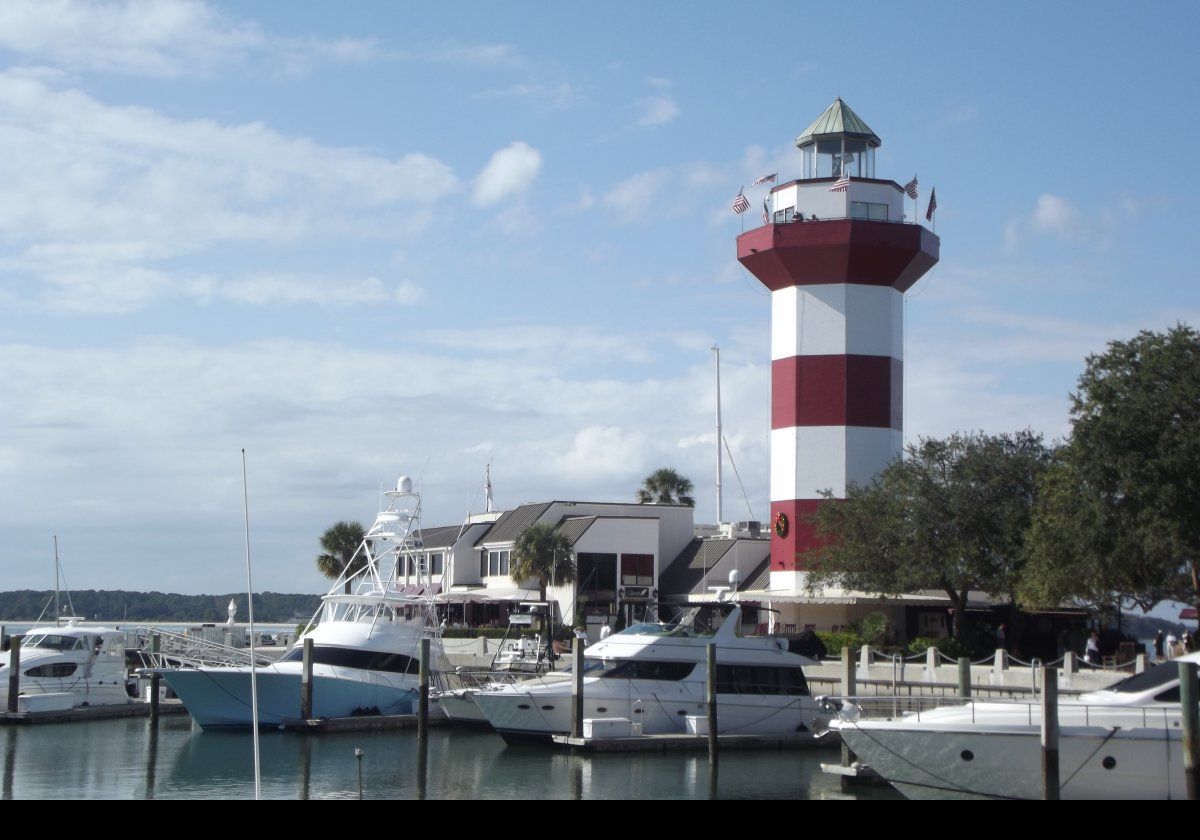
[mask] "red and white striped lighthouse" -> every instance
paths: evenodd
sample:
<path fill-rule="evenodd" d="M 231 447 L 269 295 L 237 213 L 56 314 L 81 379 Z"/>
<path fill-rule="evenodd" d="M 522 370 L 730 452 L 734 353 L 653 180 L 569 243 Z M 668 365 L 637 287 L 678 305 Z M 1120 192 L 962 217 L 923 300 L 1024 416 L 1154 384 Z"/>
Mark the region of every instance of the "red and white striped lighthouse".
<path fill-rule="evenodd" d="M 803 585 L 804 553 L 815 544 L 808 518 L 824 502 L 823 489 L 843 498 L 848 484 L 864 484 L 902 453 L 903 294 L 939 260 L 939 238 L 904 212 L 905 191 L 896 181 L 875 178 L 875 151 L 882 141 L 839 97 L 796 141 L 802 155 L 801 178 L 773 187 L 768 202 L 770 222 L 737 237 L 738 260 L 771 291 L 772 404 L 771 463 L 771 589 L 797 588 Z"/>

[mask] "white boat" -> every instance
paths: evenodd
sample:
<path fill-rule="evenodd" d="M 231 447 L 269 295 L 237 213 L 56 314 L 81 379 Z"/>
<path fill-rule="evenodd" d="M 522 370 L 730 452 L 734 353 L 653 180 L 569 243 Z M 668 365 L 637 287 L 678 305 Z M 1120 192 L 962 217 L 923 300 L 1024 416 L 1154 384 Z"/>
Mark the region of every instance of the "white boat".
<path fill-rule="evenodd" d="M 1037 702 L 991 701 L 957 704 L 909 714 L 894 720 L 870 720 L 854 702 L 846 703 L 830 725 L 859 759 L 909 798 L 1041 798 L 1041 704 Z M 1182 750 L 1178 660 L 1200 662 L 1200 654 L 1192 654 L 1124 679 L 1107 689 L 1083 694 L 1077 699 L 1058 703 L 1060 796 L 1065 799 L 1170 799 L 1186 797 Z"/>
<path fill-rule="evenodd" d="M 52 625 L 36 626 L 25 633 L 20 652 L 20 695 L 30 699 L 22 703 L 28 709 L 58 709 L 82 706 L 117 705 L 133 702 L 127 688 L 127 671 L 125 657 L 125 633 L 109 628 L 80 626 L 75 619 L 68 619 L 66 626 Z M 9 678 L 9 663 L 6 658 L 0 668 L 0 685 L 7 686 Z M 42 696 L 41 702 L 32 698 Z"/>
<path fill-rule="evenodd" d="M 331 718 L 367 714 L 400 714 L 415 711 L 421 639 L 431 639 L 432 670 L 446 670 L 431 594 L 418 596 L 403 581 L 403 566 L 420 553 L 420 544 L 413 534 L 419 530 L 420 499 L 408 477 L 400 477 L 395 490 L 385 493 L 389 504 L 378 516 L 355 555 L 365 561 L 365 569 L 353 578 L 353 592 L 344 593 L 344 577 L 338 579 L 323 600 L 321 609 L 290 651 L 279 660 L 256 665 L 260 726 L 276 725 L 300 719 L 302 658 L 305 638 L 314 641 L 312 718 Z M 233 664 L 234 651 L 213 649 L 216 661 L 197 661 L 186 667 L 163 671 L 164 678 L 198 724 L 205 729 L 252 726 L 250 664 Z"/>
<path fill-rule="evenodd" d="M 696 732 L 706 718 L 706 645 L 716 643 L 718 727 L 720 733 L 777 734 L 811 731 L 819 709 L 809 692 L 802 668 L 815 661 L 788 651 L 782 639 L 737 636 L 741 609 L 735 604 L 715 634 L 696 633 L 678 624 L 636 624 L 585 649 L 584 718 L 629 723 L 632 733 L 653 734 Z M 571 720 L 571 681 L 565 671 L 476 692 L 473 700 L 495 729 L 510 743 L 548 740 L 552 735 L 569 732 Z"/>

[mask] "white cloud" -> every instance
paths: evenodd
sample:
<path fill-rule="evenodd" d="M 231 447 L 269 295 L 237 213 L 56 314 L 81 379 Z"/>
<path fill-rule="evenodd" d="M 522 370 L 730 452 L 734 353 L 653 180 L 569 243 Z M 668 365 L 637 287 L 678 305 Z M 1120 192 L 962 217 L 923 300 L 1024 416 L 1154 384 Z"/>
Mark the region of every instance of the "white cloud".
<path fill-rule="evenodd" d="M 506 88 L 487 91 L 479 94 L 480 98 L 491 99 L 514 99 L 541 111 L 562 110 L 569 108 L 579 100 L 579 91 L 569 83 L 564 82 L 555 84 L 539 83 L 524 83 L 512 85 Z"/>
<path fill-rule="evenodd" d="M 669 174 L 667 170 L 655 170 L 633 176 L 615 185 L 604 197 L 604 204 L 615 213 L 621 223 L 633 223 L 654 211 L 660 194 L 668 182 Z"/>
<path fill-rule="evenodd" d="M 1032 239 L 1047 237 L 1064 244 L 1088 245 L 1102 251 L 1107 248 L 1118 219 L 1107 202 L 1102 209 L 1089 214 L 1085 213 L 1069 199 L 1055 194 L 1047 193 L 1038 197 L 1031 211 L 1008 221 L 1004 229 L 1004 241 L 1007 250 L 1013 251 Z M 1161 208 L 1167 204 L 1161 197 L 1142 197 L 1126 195 L 1112 202 L 1119 205 L 1126 217 L 1139 215 L 1149 209 Z"/>
<path fill-rule="evenodd" d="M 73 71 L 168 78 L 212 74 L 251 57 L 262 57 L 281 66 L 289 74 L 302 74 L 317 62 L 361 63 L 386 57 L 376 41 L 369 39 L 342 38 L 330 39 L 277 37 L 264 32 L 255 24 L 238 20 L 199 0 L 120 0 L 98 3 L 75 0 L 8 0 L 0 6 L 0 45 L 28 59 Z"/>
<path fill-rule="evenodd" d="M 638 125 L 644 127 L 654 127 L 664 125 L 674 120 L 680 113 L 679 104 L 673 99 L 666 96 L 657 96 L 646 99 L 641 102 L 641 113 L 637 121 Z"/>
<path fill-rule="evenodd" d="M 109 106 L 77 90 L 61 89 L 25 74 L 0 72 L 0 159 L 22 162 L 0 181 L 0 233 L 11 246 L 2 263 L 7 271 L 27 273 L 49 284 L 58 303 L 82 309 L 125 311 L 163 293 L 172 282 L 157 263 L 177 256 L 201 253 L 221 243 L 253 243 L 261 248 L 304 241 L 368 239 L 403 241 L 429 224 L 431 206 L 460 187 L 450 167 L 427 155 L 412 153 L 391 159 L 357 150 L 324 146 L 307 139 L 283 135 L 260 124 L 223 125 L 209 120 L 176 120 L 146 108 Z"/>
<path fill-rule="evenodd" d="M 542 164 L 542 157 L 539 151 L 523 142 L 517 141 L 494 153 L 476 179 L 472 201 L 478 206 L 489 206 L 519 195 L 527 191 L 539 174 Z"/>

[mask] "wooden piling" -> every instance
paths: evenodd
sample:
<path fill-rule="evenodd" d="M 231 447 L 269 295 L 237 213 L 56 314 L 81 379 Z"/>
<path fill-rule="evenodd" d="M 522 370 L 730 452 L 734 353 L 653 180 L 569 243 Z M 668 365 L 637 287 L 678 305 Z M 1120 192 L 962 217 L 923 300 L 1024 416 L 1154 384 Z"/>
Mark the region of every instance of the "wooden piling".
<path fill-rule="evenodd" d="M 958 686 L 959 696 L 965 699 L 971 697 L 971 663 L 969 657 L 960 657 L 958 660 Z"/>
<path fill-rule="evenodd" d="M 1200 687 L 1197 683 L 1197 664 L 1190 662 L 1179 662 L 1180 696 L 1182 711 L 1182 743 L 1186 784 L 1188 798 L 1193 801 L 1200 798 L 1200 709 L 1197 704 L 1200 699 Z"/>
<path fill-rule="evenodd" d="M 1060 790 L 1059 733 L 1057 668 L 1044 666 L 1039 669 L 1041 673 L 1042 690 L 1041 697 L 1041 732 L 1043 800 L 1060 800 Z"/>
<path fill-rule="evenodd" d="M 312 673 L 313 669 L 314 645 L 312 638 L 306 638 L 303 643 L 301 685 L 301 695 L 300 718 L 305 721 L 313 718 L 313 680 Z"/>
<path fill-rule="evenodd" d="M 843 698 L 850 698 L 856 695 L 857 691 L 856 680 L 856 659 L 854 649 L 844 646 L 841 652 L 841 694 Z M 843 742 L 841 746 L 841 765 L 848 767 L 858 759 L 851 749 Z"/>
<path fill-rule="evenodd" d="M 9 656 L 9 674 L 7 712 L 15 714 L 18 710 L 18 699 L 20 688 L 20 651 L 24 636 L 19 634 L 11 637 Z"/>
<path fill-rule="evenodd" d="M 573 639 L 572 656 L 572 684 L 571 707 L 571 731 L 572 737 L 583 738 L 584 701 L 583 670 L 584 672 L 583 645 L 583 640 L 577 637 Z"/>
<path fill-rule="evenodd" d="M 428 735 L 429 694 L 430 668 L 430 639 L 426 637 L 420 640 L 420 653 L 418 699 L 418 739 L 424 741 Z"/>
<path fill-rule="evenodd" d="M 710 765 L 715 765 L 718 759 L 718 725 L 717 702 L 717 680 L 716 647 L 715 643 L 708 643 L 707 648 L 707 677 L 706 684 L 707 706 L 708 740 L 708 752 Z"/>
<path fill-rule="evenodd" d="M 161 647 L 161 636 L 157 633 L 151 633 L 151 651 L 152 657 L 151 661 L 155 663 L 155 669 L 152 673 L 150 683 L 150 722 L 152 727 L 157 726 L 159 719 L 160 690 L 161 676 L 158 670 L 158 657 Z"/>

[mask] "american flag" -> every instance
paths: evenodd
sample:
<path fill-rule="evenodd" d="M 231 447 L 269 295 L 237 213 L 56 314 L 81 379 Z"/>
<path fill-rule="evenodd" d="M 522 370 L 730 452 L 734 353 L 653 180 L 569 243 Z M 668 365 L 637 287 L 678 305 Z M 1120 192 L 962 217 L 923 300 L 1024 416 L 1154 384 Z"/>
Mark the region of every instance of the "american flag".
<path fill-rule="evenodd" d="M 769 183 L 775 183 L 777 178 L 777 173 L 771 173 L 773 174 L 766 175 L 756 180 L 752 184 L 752 186 L 756 186 Z"/>
<path fill-rule="evenodd" d="M 926 216 L 926 220 L 932 221 L 933 215 L 937 207 L 936 194 L 936 189 L 931 190 L 931 195 Z"/>
<path fill-rule="evenodd" d="M 906 194 L 911 198 L 915 200 L 918 198 L 918 180 L 915 174 L 914 178 L 903 187 Z"/>
<path fill-rule="evenodd" d="M 738 196 L 732 201 L 732 209 L 734 213 L 739 215 L 750 209 L 750 203 L 743 193 L 745 188 L 742 188 L 739 192 Z"/>
<path fill-rule="evenodd" d="M 851 182 L 849 174 L 843 174 L 828 190 L 832 192 L 839 191 L 846 192 Z"/>
<path fill-rule="evenodd" d="M 770 223 L 770 218 L 768 206 L 768 201 L 765 196 L 763 202 L 763 207 L 762 216 L 764 225 Z"/>

